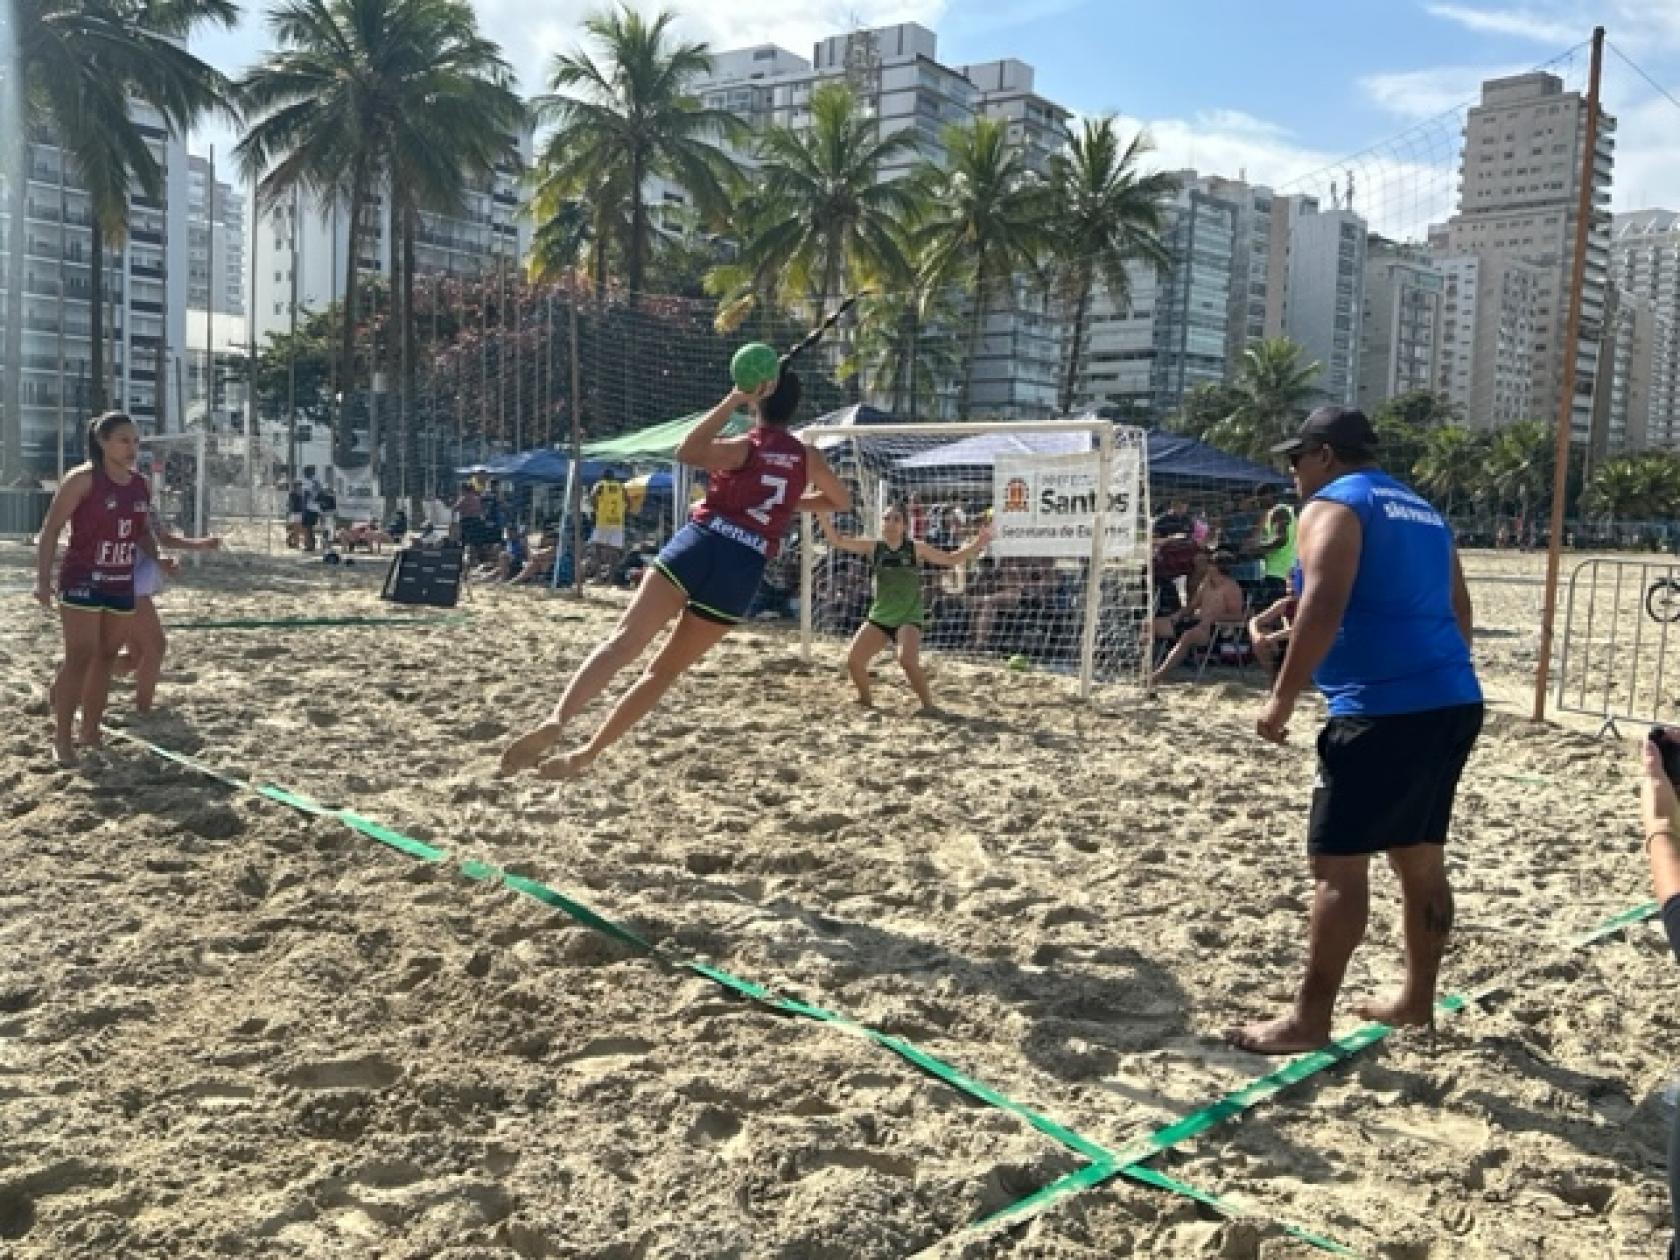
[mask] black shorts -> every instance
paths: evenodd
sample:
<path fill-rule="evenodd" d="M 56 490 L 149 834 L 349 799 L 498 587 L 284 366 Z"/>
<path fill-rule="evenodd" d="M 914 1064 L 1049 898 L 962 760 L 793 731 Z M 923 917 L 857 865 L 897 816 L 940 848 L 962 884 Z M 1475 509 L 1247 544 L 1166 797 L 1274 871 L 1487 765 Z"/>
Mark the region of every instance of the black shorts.
<path fill-rule="evenodd" d="M 923 629 L 921 621 L 912 621 L 893 626 L 871 618 L 867 618 L 867 623 L 886 635 L 891 640 L 896 642 L 900 630 L 906 625 L 914 627 L 919 631 Z"/>
<path fill-rule="evenodd" d="M 1350 856 L 1375 853 L 1425 843 L 1445 845 L 1459 778 L 1481 731 L 1485 709 L 1480 702 L 1413 713 L 1370 717 L 1331 717 L 1317 738 L 1318 770 L 1308 826 L 1308 850 L 1311 855 Z"/>

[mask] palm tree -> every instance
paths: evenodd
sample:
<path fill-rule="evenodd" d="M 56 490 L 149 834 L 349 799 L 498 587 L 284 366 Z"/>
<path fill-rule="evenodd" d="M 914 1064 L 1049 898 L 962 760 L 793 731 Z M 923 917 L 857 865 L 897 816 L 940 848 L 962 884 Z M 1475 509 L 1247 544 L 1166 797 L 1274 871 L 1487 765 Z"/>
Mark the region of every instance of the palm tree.
<path fill-rule="evenodd" d="M 1268 459 L 1271 446 L 1289 436 L 1318 393 L 1315 383 L 1322 370 L 1318 362 L 1303 362 L 1304 348 L 1285 336 L 1253 341 L 1244 352 L 1235 383 L 1242 400 L 1232 414 L 1208 430 L 1207 441 L 1231 453 L 1258 460 Z"/>
<path fill-rule="evenodd" d="M 882 168 L 913 158 L 921 147 L 914 130 L 879 135 L 874 120 L 861 113 L 851 92 L 844 86 L 829 83 L 811 94 L 809 128 L 772 127 L 762 136 L 758 147 L 768 228 L 748 244 L 743 257 L 749 265 L 761 259 L 780 272 L 793 267 L 815 280 L 815 306 L 820 315 L 840 289 L 843 279 L 854 271 L 898 277 L 909 273 L 897 228 L 916 219 L 922 205 L 917 184 L 903 179 L 883 180 Z"/>
<path fill-rule="evenodd" d="M 1449 516 L 1453 513 L 1460 499 L 1473 497 L 1479 484 L 1478 468 L 1486 459 L 1486 443 L 1483 438 L 1458 425 L 1448 424 L 1429 430 L 1423 440 L 1423 449 L 1412 465 L 1411 474 L 1420 489 L 1437 501 Z"/>
<path fill-rule="evenodd" d="M 628 207 L 628 233 L 622 244 L 631 305 L 641 296 L 653 229 L 643 193 L 650 178 L 665 178 L 687 191 L 705 220 L 721 224 L 728 211 L 730 190 L 739 178 L 739 167 L 717 144 L 742 133 L 741 121 L 728 111 L 705 108 L 688 93 L 692 84 L 712 67 L 707 45 L 676 40 L 669 31 L 676 15 L 663 10 L 650 20 L 627 8 L 588 16 L 583 28 L 603 49 L 602 61 L 581 50 L 555 56 L 550 75 L 551 94 L 531 102 L 537 121 L 555 125 L 536 164 L 542 178 L 558 195 L 584 198 L 593 190 L 609 190 Z"/>
<path fill-rule="evenodd" d="M 850 355 L 841 364 L 840 373 L 847 378 L 857 377 L 870 397 L 883 402 L 892 413 L 914 421 L 933 409 L 939 396 L 958 375 L 961 365 L 951 340 L 942 336 L 930 336 L 930 332 L 957 325 L 960 315 L 952 287 L 938 283 L 925 267 L 915 267 L 908 279 L 894 285 L 863 307 Z"/>
<path fill-rule="evenodd" d="M 1164 207 L 1179 189 L 1176 177 L 1164 173 L 1142 174 L 1137 162 L 1154 147 L 1141 129 L 1123 146 L 1113 115 L 1085 120 L 1082 131 L 1051 162 L 1052 245 L 1060 266 L 1063 295 L 1074 304 L 1059 409 L 1066 414 L 1073 408 L 1095 284 L 1100 277 L 1119 316 L 1129 311 L 1131 263 L 1142 262 L 1163 270 L 1169 264 L 1169 253 L 1161 238 Z"/>
<path fill-rule="evenodd" d="M 985 320 L 999 290 L 1025 271 L 1036 279 L 1046 240 L 1046 204 L 1042 184 L 1031 174 L 1019 149 L 1009 143 L 1006 123 L 1002 119 L 976 118 L 969 125 L 948 127 L 943 137 L 948 159 L 943 167 L 925 166 L 921 173 L 930 192 L 927 218 L 916 237 L 929 251 L 929 275 L 937 280 L 964 283 L 969 290 L 971 310 L 963 380 L 958 406 L 959 419 L 967 419 L 971 408 L 980 339 Z"/>
<path fill-rule="evenodd" d="M 164 173 L 130 112 L 130 97 L 156 109 L 174 134 L 185 134 L 202 115 L 216 110 L 233 116 L 233 91 L 223 75 L 186 50 L 186 37 L 205 24 L 232 26 L 239 10 L 233 0 L 6 0 L 2 14 L 16 47 L 20 76 L 9 86 L 11 99 L 21 104 L 23 118 L 3 120 L 21 152 L 9 190 L 8 302 L 0 466 L 9 476 L 22 472 L 21 375 L 28 138 L 39 129 L 53 136 L 73 163 L 92 203 L 90 403 L 95 411 L 105 407 L 103 254 L 107 242 L 120 243 L 126 234 L 130 194 L 136 188 L 150 200 L 163 197 Z"/>
<path fill-rule="evenodd" d="M 280 47 L 242 81 L 241 89 L 251 111 L 259 116 L 235 152 L 247 174 L 259 176 L 258 201 L 270 207 L 300 187 L 329 205 L 347 203 L 349 221 L 337 390 L 347 394 L 353 381 L 360 266 L 375 198 L 386 194 L 397 221 L 390 250 L 408 287 L 413 217 L 421 210 L 455 208 L 471 177 L 489 172 L 507 150 L 521 116 L 499 48 L 478 34 L 475 15 L 466 0 L 284 0 L 270 11 L 269 22 Z M 353 449 L 353 436 L 340 415 L 334 458 L 347 463 Z M 402 299 L 399 322 L 411 303 Z"/>
<path fill-rule="evenodd" d="M 1527 524 L 1531 508 L 1543 502 L 1551 487 L 1555 452 L 1552 434 L 1545 424 L 1534 421 L 1520 421 L 1497 432 L 1492 439 L 1485 468 L 1486 484 L 1496 498 L 1499 508 L 1515 502 L 1519 518 Z"/>

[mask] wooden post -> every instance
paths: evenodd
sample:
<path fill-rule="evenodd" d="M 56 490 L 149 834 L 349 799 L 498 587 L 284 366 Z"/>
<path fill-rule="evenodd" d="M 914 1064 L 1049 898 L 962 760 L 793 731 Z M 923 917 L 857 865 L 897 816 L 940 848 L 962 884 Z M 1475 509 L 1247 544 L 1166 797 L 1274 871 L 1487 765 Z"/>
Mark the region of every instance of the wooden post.
<path fill-rule="evenodd" d="M 583 539 L 581 513 L 582 483 L 582 441 L 577 293 L 575 284 L 569 302 L 569 344 L 571 371 L 571 414 L 570 455 L 573 471 L 571 501 L 568 505 L 572 537 L 573 569 L 573 588 L 581 596 L 583 587 L 581 569 Z"/>
<path fill-rule="evenodd" d="M 1545 719 L 1553 641 L 1576 382 L 1582 302 L 1590 227 L 1596 211 L 1594 200 L 1594 174 L 1599 123 L 1602 58 L 1605 28 L 1595 27 L 1592 38 L 1584 153 L 1580 175 L 1564 352 L 1565 356 L 1555 442 L 1554 467 L 1544 599 L 1532 718 L 1536 723 Z"/>

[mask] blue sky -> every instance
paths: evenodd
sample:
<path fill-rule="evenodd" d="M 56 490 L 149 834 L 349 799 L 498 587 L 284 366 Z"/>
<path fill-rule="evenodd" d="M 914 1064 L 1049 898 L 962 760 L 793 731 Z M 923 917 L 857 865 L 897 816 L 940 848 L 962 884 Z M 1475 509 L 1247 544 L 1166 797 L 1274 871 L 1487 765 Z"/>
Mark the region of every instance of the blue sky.
<path fill-rule="evenodd" d="M 1604 24 L 1612 42 L 1680 99 L 1680 0 L 1532 0 L 1518 5 L 1489 0 L 1277 0 L 1265 6 L 1239 0 L 849 0 L 803 6 L 766 6 L 762 0 L 675 0 L 687 31 L 722 48 L 774 41 L 806 56 L 815 37 L 854 25 L 916 20 L 938 32 L 940 59 L 951 65 L 1014 56 L 1037 67 L 1039 91 L 1081 113 L 1115 112 L 1151 129 L 1162 166 L 1195 164 L 1204 170 L 1287 185 L 1344 157 L 1412 130 L 1400 147 L 1384 148 L 1357 167 L 1363 196 L 1420 216 L 1450 192 L 1452 123 L 1426 121 L 1474 97 L 1481 79 L 1550 62 Z M 1616 208 L 1659 204 L 1680 209 L 1680 107 L 1662 98 L 1612 54 L 1607 58 L 1606 103 L 1619 116 Z M 577 20 L 601 0 L 475 0 L 485 28 L 504 45 L 527 91 L 535 90 L 549 55 L 577 43 Z M 249 3 L 240 29 L 199 40 L 199 52 L 231 72 L 251 64 L 268 44 L 259 4 Z M 1570 88 L 1585 86 L 1585 53 L 1557 66 Z M 235 137 L 220 129 L 195 138 L 195 150 L 213 140 L 222 153 Z M 1327 172 L 1302 184 L 1322 193 L 1332 175 Z"/>

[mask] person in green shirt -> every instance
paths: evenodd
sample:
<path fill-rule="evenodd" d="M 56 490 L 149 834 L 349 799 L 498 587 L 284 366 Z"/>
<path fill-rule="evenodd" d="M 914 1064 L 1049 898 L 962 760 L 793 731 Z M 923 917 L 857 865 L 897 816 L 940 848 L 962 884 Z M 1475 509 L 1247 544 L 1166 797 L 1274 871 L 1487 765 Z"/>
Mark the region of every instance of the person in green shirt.
<path fill-rule="evenodd" d="M 1288 595 L 1290 574 L 1296 562 L 1296 513 L 1290 505 L 1279 502 L 1272 507 L 1267 515 L 1265 535 L 1257 543 L 1263 566 L 1263 580 L 1260 594 L 1263 601 L 1271 603 Z"/>
<path fill-rule="evenodd" d="M 956 568 L 979 554 L 989 543 L 994 533 L 989 525 L 983 526 L 974 539 L 957 551 L 946 551 L 909 536 L 905 511 L 895 504 L 883 513 L 881 538 L 840 535 L 834 528 L 830 513 L 817 516 L 827 543 L 837 550 L 870 557 L 874 575 L 874 599 L 851 644 L 847 667 L 863 707 L 872 707 L 869 664 L 888 644 L 896 644 L 898 662 L 926 712 L 936 708 L 918 656 L 924 624 L 921 564 Z"/>

